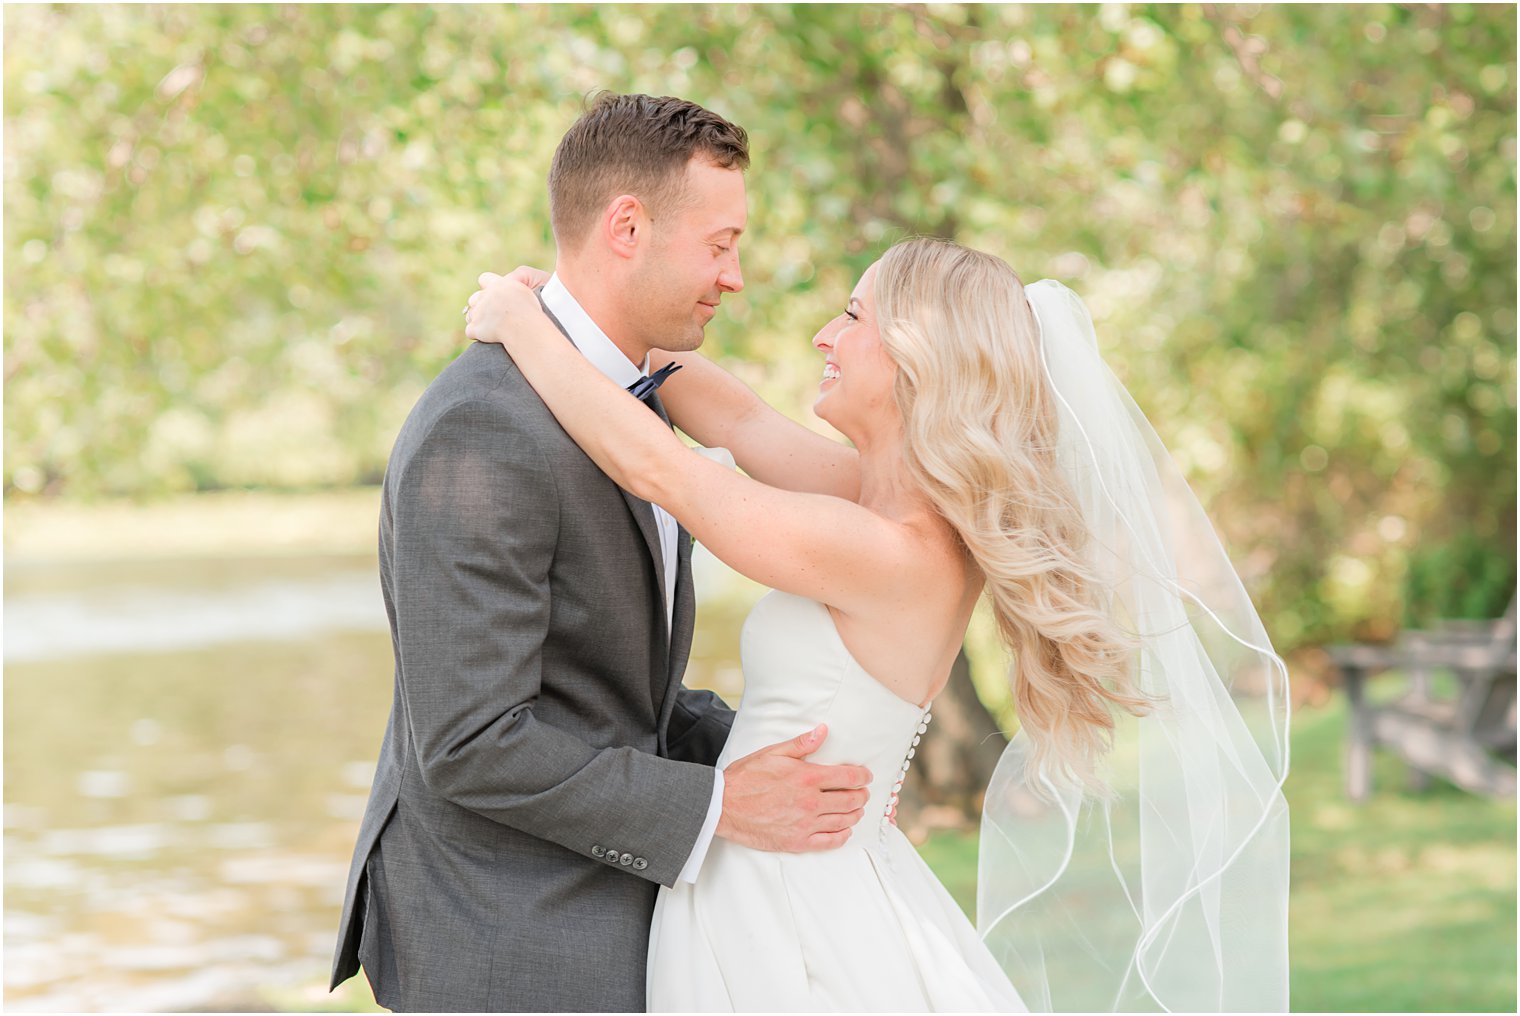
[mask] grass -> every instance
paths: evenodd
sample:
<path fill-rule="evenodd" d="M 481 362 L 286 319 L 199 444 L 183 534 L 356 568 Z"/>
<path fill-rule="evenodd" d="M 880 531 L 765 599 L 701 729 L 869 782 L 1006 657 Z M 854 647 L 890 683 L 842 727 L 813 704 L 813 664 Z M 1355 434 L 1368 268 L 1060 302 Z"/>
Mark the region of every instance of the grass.
<path fill-rule="evenodd" d="M 1407 770 L 1395 756 L 1377 753 L 1374 797 L 1360 807 L 1343 797 L 1341 757 L 1346 718 L 1344 702 L 1338 695 L 1330 706 L 1299 712 L 1294 721 L 1292 770 L 1286 788 L 1292 819 L 1292 879 L 1290 921 L 1291 1006 L 1294 1011 L 1515 1012 L 1516 996 L 1516 804 L 1475 797 L 1434 779 L 1425 792 L 1407 790 Z M 975 894 L 976 834 L 942 833 L 928 840 L 921 853 L 969 912 Z"/>

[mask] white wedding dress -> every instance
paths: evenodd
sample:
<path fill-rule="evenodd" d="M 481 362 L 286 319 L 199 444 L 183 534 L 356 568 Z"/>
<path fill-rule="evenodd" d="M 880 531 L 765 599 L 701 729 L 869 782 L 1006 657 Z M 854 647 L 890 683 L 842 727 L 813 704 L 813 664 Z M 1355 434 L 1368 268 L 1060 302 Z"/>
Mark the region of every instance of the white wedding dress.
<path fill-rule="evenodd" d="M 1027 1011 L 1024 1003 L 951 896 L 888 816 L 931 712 L 899 697 L 864 671 L 842 642 L 827 607 L 815 601 L 773 590 L 756 605 L 743 627 L 740 652 L 746 679 L 742 702 L 719 766 L 827 722 L 828 737 L 811 762 L 865 764 L 874 776 L 866 811 L 846 845 L 830 851 L 800 854 L 762 852 L 715 839 L 695 883 L 661 889 L 652 921 L 646 997 L 649 1011 Z"/>

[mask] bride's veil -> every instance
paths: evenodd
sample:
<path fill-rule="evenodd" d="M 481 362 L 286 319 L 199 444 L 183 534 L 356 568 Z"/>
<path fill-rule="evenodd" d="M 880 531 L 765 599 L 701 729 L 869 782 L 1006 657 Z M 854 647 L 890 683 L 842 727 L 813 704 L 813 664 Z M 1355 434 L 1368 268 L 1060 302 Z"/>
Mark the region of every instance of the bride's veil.
<path fill-rule="evenodd" d="M 978 925 L 983 937 L 1033 1011 L 1286 1011 L 1287 1001 L 1288 812 L 1281 788 L 1289 764 L 1287 675 L 1238 576 L 1195 496 L 1146 419 L 1100 357 L 1090 317 L 1080 298 L 1060 284 L 1046 279 L 1025 289 L 1041 332 L 1041 355 L 1060 413 L 1059 461 L 1091 532 L 1089 552 L 1120 625 L 1141 639 L 1132 672 L 1138 690 L 1160 698 L 1152 712 L 1140 718 L 1116 709 L 1114 746 L 1103 773 L 1116 793 L 1111 803 L 1095 799 L 1070 782 L 1031 769 L 1028 738 L 1022 731 L 1011 740 L 986 793 L 979 858 Z"/>

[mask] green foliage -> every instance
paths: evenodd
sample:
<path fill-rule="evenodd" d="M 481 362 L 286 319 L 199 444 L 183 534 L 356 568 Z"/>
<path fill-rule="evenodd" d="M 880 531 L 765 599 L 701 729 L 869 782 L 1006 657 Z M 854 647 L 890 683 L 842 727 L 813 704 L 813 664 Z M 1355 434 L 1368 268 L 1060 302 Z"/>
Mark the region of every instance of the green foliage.
<path fill-rule="evenodd" d="M 1516 590 L 1516 570 L 1514 556 L 1496 552 L 1491 544 L 1466 530 L 1450 541 L 1419 548 L 1410 555 L 1405 595 L 1406 623 L 1416 627 L 1428 627 L 1443 619 L 1485 619 L 1499 617 Z"/>
<path fill-rule="evenodd" d="M 233 486 L 305 487 L 371 482 L 381 475 L 391 438 L 422 385 L 462 348 L 457 312 L 479 271 L 552 261 L 543 180 L 555 142 L 594 87 L 685 95 L 738 120 L 754 138 L 746 289 L 711 326 L 709 345 L 784 410 L 805 419 L 818 366 L 807 341 L 876 253 L 905 233 L 939 233 L 1001 253 L 1027 278 L 1060 277 L 1088 298 L 1107 356 L 1200 492 L 1282 649 L 1396 624 L 1410 549 L 1465 533 L 1505 556 L 1515 552 L 1515 9 L 1503 6 L 1042 6 L 914 5 L 447 7 L 98 6 L 14 7 L 6 12 L 5 356 L 6 496 L 136 494 Z"/>

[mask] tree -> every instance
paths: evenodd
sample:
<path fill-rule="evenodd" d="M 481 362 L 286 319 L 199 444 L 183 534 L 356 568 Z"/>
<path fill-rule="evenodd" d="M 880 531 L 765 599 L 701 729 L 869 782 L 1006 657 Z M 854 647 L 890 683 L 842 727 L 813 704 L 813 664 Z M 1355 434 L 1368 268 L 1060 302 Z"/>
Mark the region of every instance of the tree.
<path fill-rule="evenodd" d="M 5 45 L 5 496 L 128 495 L 245 485 L 296 487 L 374 482 L 415 394 L 460 349 L 457 309 L 479 271 L 550 258 L 543 180 L 555 141 L 593 87 L 684 94 L 745 124 L 754 141 L 746 290 L 711 327 L 709 345 L 782 409 L 805 420 L 816 364 L 806 339 L 842 302 L 860 271 L 893 240 L 913 232 L 947 236 L 1003 254 L 1025 277 L 1059 277 L 1087 298 L 1106 354 L 1203 498 L 1281 650 L 1392 632 L 1403 614 L 1433 609 L 1423 581 L 1405 588 L 1412 555 L 1460 556 L 1475 544 L 1501 560 L 1461 609 L 1497 612 L 1513 590 L 1515 538 L 1515 9 L 1496 6 L 1008 6 L 905 5 L 456 7 L 15 7 L 7 11 Z M 999 661 L 971 640 L 982 697 L 1001 715 Z"/>

